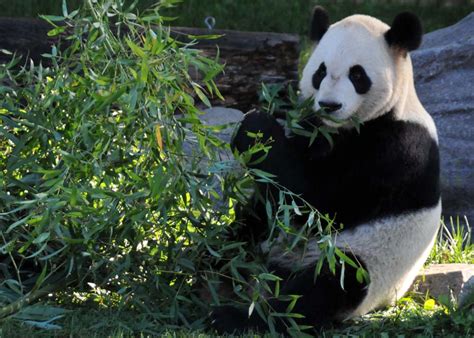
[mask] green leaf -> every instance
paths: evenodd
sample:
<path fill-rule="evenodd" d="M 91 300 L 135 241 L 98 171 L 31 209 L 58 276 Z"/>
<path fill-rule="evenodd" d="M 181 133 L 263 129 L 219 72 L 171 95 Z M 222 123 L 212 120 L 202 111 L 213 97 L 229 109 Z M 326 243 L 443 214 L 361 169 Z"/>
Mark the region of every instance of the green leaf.
<path fill-rule="evenodd" d="M 326 129 L 322 127 L 322 128 L 319 129 L 319 130 L 321 133 L 326 139 L 330 145 L 331 148 L 333 148 L 334 144 L 333 145 L 333 140 L 330 134 Z"/>
<path fill-rule="evenodd" d="M 427 299 L 424 303 L 423 308 L 426 310 L 431 311 L 435 310 L 436 304 L 436 303 L 434 299 Z"/>
<path fill-rule="evenodd" d="M 48 232 L 44 232 L 37 236 L 33 241 L 34 244 L 40 244 L 48 240 L 50 236 L 50 233 Z"/>
<path fill-rule="evenodd" d="M 255 302 L 252 302 L 249 307 L 248 312 L 248 316 L 249 318 L 252 314 L 255 308 Z"/>
<path fill-rule="evenodd" d="M 340 283 L 341 289 L 345 291 L 344 285 L 345 281 L 345 263 L 342 259 L 340 262 L 341 267 L 340 278 Z"/>
<path fill-rule="evenodd" d="M 359 267 L 356 272 L 356 278 L 359 283 L 369 283 L 369 275 L 367 271 L 361 267 Z"/>
<path fill-rule="evenodd" d="M 291 301 L 287 307 L 285 316 L 286 315 L 289 315 L 293 310 L 296 304 L 296 303 L 301 296 L 299 295 L 290 295 L 291 299 Z M 304 318 L 302 317 L 293 317 L 296 318 Z M 296 314 L 290 314 L 293 315 L 298 315 Z"/>
<path fill-rule="evenodd" d="M 339 248 L 335 247 L 335 254 L 344 262 L 348 264 L 354 268 L 359 268 L 360 266 L 350 258 L 342 251 Z"/>
<path fill-rule="evenodd" d="M 211 255 L 215 257 L 220 258 L 222 257 L 219 253 L 214 250 L 208 245 L 206 243 L 206 247 L 208 251 Z"/>
<path fill-rule="evenodd" d="M 49 37 L 53 37 L 58 35 L 64 32 L 66 28 L 61 26 L 58 26 L 53 29 L 47 32 L 47 34 Z"/>
<path fill-rule="evenodd" d="M 55 22 L 64 21 L 65 18 L 63 16 L 45 15 L 40 15 L 40 19 L 41 18 L 51 23 Z"/>
<path fill-rule="evenodd" d="M 102 102 L 97 106 L 97 110 L 100 111 L 111 104 L 115 102 L 125 93 L 127 88 L 126 87 L 122 87 L 112 93 L 108 96 L 102 98 Z"/>
<path fill-rule="evenodd" d="M 25 223 L 29 220 L 31 216 L 29 215 L 13 223 L 7 228 L 6 233 L 8 233 L 12 231 L 16 228 Z"/>
<path fill-rule="evenodd" d="M 198 84 L 194 83 L 192 85 L 195 92 L 198 96 L 199 98 L 207 107 L 211 107 L 211 104 L 209 100 L 202 90 L 200 86 Z"/>
<path fill-rule="evenodd" d="M 134 54 L 141 58 L 145 58 L 146 56 L 146 54 L 144 50 L 142 49 L 131 40 L 129 39 L 125 39 L 126 42 L 129 47 Z"/>
<path fill-rule="evenodd" d="M 146 83 L 148 80 L 149 69 L 148 64 L 148 59 L 145 57 L 144 57 L 141 63 L 140 80 L 142 83 Z"/>
<path fill-rule="evenodd" d="M 263 280 L 272 281 L 280 281 L 283 279 L 275 275 L 268 273 L 262 273 L 260 274 L 259 275 L 259 279 Z"/>
<path fill-rule="evenodd" d="M 292 200 L 292 206 L 294 211 L 297 215 L 302 216 L 302 214 L 299 208 L 294 200 Z"/>

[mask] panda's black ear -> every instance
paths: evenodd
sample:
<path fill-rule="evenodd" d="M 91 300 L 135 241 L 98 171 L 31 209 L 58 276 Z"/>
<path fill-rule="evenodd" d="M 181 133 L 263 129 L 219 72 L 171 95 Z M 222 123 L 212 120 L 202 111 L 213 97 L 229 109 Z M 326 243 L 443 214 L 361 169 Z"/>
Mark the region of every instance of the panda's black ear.
<path fill-rule="evenodd" d="M 329 16 L 327 12 L 323 7 L 319 6 L 315 6 L 313 10 L 310 32 L 310 36 L 311 40 L 316 42 L 321 40 L 321 39 L 328 29 L 329 27 Z"/>
<path fill-rule="evenodd" d="M 400 48 L 410 51 L 417 49 L 420 45 L 422 40 L 423 31 L 421 23 L 419 19 L 415 14 L 408 12 L 404 12 L 399 14 L 395 17 L 391 27 L 385 34 L 385 38 L 389 45 Z"/>

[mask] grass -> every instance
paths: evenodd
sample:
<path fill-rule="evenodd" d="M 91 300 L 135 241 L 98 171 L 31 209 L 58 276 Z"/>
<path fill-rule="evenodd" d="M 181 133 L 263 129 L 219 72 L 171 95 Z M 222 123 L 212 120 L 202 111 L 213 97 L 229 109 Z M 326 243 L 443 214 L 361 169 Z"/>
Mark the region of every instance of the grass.
<path fill-rule="evenodd" d="M 434 336 L 451 337 L 473 337 L 474 315 L 471 311 L 454 310 L 431 299 L 425 299 L 417 295 L 410 295 L 399 301 L 397 305 L 386 310 L 369 314 L 357 320 L 351 320 L 338 327 L 326 328 L 317 334 L 322 337 L 358 336 L 363 337 L 379 336 L 383 337 L 396 336 L 409 336 L 430 337 Z M 1 324 L 0 336 L 9 337 L 24 337 L 28 336 L 41 337 L 62 337 L 66 336 L 85 337 L 99 337 L 110 336 L 117 337 L 161 335 L 159 327 L 150 325 L 145 316 L 138 317 L 134 314 L 120 313 L 112 309 L 103 310 L 83 308 L 70 313 L 60 321 L 61 329 L 49 330 L 39 329 L 29 324 L 11 319 Z M 215 337 L 212 333 L 200 331 L 190 331 L 178 328 L 169 334 L 170 337 L 187 337 L 191 336 L 208 337 Z"/>
<path fill-rule="evenodd" d="M 443 1 L 426 1 L 422 2 L 406 1 L 363 1 L 299 0 L 295 1 L 279 0 L 241 0 L 237 1 L 221 0 L 184 0 L 181 4 L 164 14 L 178 18 L 173 24 L 183 26 L 205 27 L 204 20 L 206 16 L 214 16 L 216 20 L 216 28 L 255 31 L 270 31 L 295 33 L 306 35 L 308 30 L 310 9 L 317 3 L 326 7 L 329 11 L 333 22 L 354 13 L 368 14 L 380 18 L 389 24 L 397 13 L 407 10 L 414 12 L 420 16 L 427 32 L 454 24 L 474 10 L 474 3 L 470 1 L 463 1 L 461 5 L 442 5 Z M 14 5 L 8 0 L 0 0 L 0 12 L 2 16 L 26 16 L 35 17 L 39 14 L 60 14 L 62 0 L 28 0 L 16 1 Z M 139 8 L 146 8 L 157 0 L 139 0 Z M 83 0 L 68 0 L 69 8 L 76 8 Z"/>
<path fill-rule="evenodd" d="M 474 314 L 473 310 L 458 309 L 455 303 L 444 298 L 438 299 L 433 299 L 425 295 L 409 293 L 394 306 L 384 310 L 371 313 L 355 320 L 351 320 L 338 327 L 325 328 L 317 334 L 322 337 L 370 337 L 374 336 L 387 337 L 472 337 L 474 333 Z M 82 304 L 61 304 L 72 311 L 65 312 L 64 317 L 55 321 L 49 330 L 38 328 L 41 322 L 35 323 L 30 323 L 12 318 L 0 322 L 0 337 L 22 337 L 26 336 L 43 337 L 62 337 L 67 336 L 90 337 L 101 337 L 108 336 L 119 337 L 161 335 L 158 327 L 151 322 L 146 314 L 140 315 L 117 311 L 116 309 L 102 306 L 92 299 Z M 467 226 L 467 219 L 451 219 L 447 224 L 443 222 L 437 241 L 426 264 L 443 263 L 474 263 L 474 245 L 471 241 L 471 231 Z M 175 328 L 177 330 L 161 336 L 166 337 L 214 337 L 213 333 L 198 331 L 188 331 L 182 328 Z"/>
<path fill-rule="evenodd" d="M 376 336 L 383 337 L 401 336 L 418 337 L 472 337 L 474 324 L 474 313 L 467 311 L 452 311 L 446 306 L 428 301 L 417 302 L 413 297 L 405 297 L 397 305 L 387 310 L 376 312 L 354 321 L 349 321 L 341 326 L 322 330 L 318 332 L 318 336 L 325 337 L 372 337 Z M 63 328 L 59 330 L 42 330 L 21 322 L 10 320 L 2 324 L 0 331 L 0 336 L 5 337 L 62 337 L 66 336 L 83 337 L 106 337 L 152 336 L 157 335 L 165 337 L 216 337 L 212 333 L 200 331 L 189 331 L 181 328 L 164 335 L 159 334 L 158 327 L 153 328 L 146 322 L 146 318 L 131 317 L 124 313 L 118 313 L 112 310 L 97 310 L 83 309 L 66 316 L 62 321 Z"/>
<path fill-rule="evenodd" d="M 472 239 L 472 231 L 467 218 L 463 219 L 458 217 L 454 219 L 452 217 L 447 225 L 443 219 L 441 222 L 441 228 L 438 235 L 437 243 L 433 248 L 425 265 L 436 264 L 459 263 L 467 263 L 474 264 L 474 243 Z"/>

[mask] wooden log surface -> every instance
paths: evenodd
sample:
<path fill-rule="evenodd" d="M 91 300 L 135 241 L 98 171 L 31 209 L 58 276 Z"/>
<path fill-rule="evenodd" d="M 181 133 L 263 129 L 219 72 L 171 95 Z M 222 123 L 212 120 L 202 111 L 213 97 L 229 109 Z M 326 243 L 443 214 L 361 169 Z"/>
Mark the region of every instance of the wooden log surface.
<path fill-rule="evenodd" d="M 226 100 L 225 106 L 234 107 L 245 111 L 255 106 L 258 101 L 258 95 L 262 83 L 269 84 L 281 84 L 285 86 L 296 83 L 298 76 L 299 46 L 299 39 L 298 35 L 263 32 L 248 32 L 225 30 L 213 30 L 179 27 L 171 28 L 172 35 L 179 39 L 184 39 L 190 35 L 218 34 L 223 36 L 215 40 L 199 40 L 197 46 L 207 56 L 214 58 L 218 49 L 221 63 L 225 64 L 224 73 L 218 76 L 216 80 L 218 87 Z M 219 105 L 219 101 L 214 103 Z"/>
<path fill-rule="evenodd" d="M 52 29 L 51 25 L 43 20 L 27 18 L 14 18 L 0 17 L 0 50 L 3 49 L 23 56 L 23 64 L 26 60 L 26 58 L 30 58 L 36 63 L 42 59 L 40 54 L 49 53 L 51 50 L 51 46 L 59 41 L 55 38 L 51 38 L 47 36 L 47 32 Z M 0 63 L 8 63 L 11 59 L 11 55 L 0 52 Z"/>
<path fill-rule="evenodd" d="M 258 97 L 262 82 L 268 84 L 281 84 L 285 86 L 296 83 L 298 76 L 299 46 L 299 39 L 298 35 L 262 32 L 247 32 L 227 30 L 212 30 L 196 28 L 172 27 L 171 32 L 172 36 L 181 41 L 191 41 L 189 36 L 211 35 L 222 35 L 218 38 L 210 40 L 198 40 L 196 45 L 192 47 L 202 50 L 204 55 L 214 58 L 219 52 L 219 62 L 225 64 L 224 73 L 219 75 L 216 80 L 218 87 L 225 98 L 225 103 L 216 98 L 211 98 L 211 102 L 215 105 L 233 107 L 245 111 L 257 105 Z M 48 37 L 47 33 L 52 27 L 44 20 L 25 18 L 0 18 L 0 48 L 21 54 L 24 58 L 23 62 L 30 58 L 36 63 L 42 62 L 47 64 L 47 59 L 42 59 L 41 54 L 50 52 L 52 45 L 57 44 L 58 39 Z M 0 63 L 8 62 L 12 56 L 0 52 Z"/>

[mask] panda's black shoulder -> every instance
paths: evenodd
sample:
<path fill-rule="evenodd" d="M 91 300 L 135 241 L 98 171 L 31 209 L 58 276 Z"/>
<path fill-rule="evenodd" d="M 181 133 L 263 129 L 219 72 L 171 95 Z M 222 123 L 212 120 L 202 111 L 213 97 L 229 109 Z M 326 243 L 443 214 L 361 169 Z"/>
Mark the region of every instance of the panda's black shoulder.
<path fill-rule="evenodd" d="M 431 135 L 427 127 L 416 122 L 397 120 L 391 112 L 365 123 L 360 128 L 360 132 L 353 129 L 340 131 L 334 136 L 332 149 L 323 155 L 311 153 L 320 151 L 309 148 L 307 167 L 311 169 L 313 186 L 319 187 L 305 196 L 322 210 L 331 214 L 337 213 L 340 221 L 347 225 L 355 225 L 379 217 L 386 216 L 433 206 L 438 203 L 440 194 L 439 179 L 439 155 L 437 142 Z"/>
<path fill-rule="evenodd" d="M 392 111 L 370 122 L 361 129 L 360 141 L 363 145 L 357 145 L 361 151 L 368 150 L 372 156 L 376 156 L 379 160 L 376 162 L 385 163 L 389 163 L 394 166 L 391 170 L 398 171 L 401 175 L 406 169 L 409 172 L 418 171 L 427 172 L 427 164 L 431 164 L 436 166 L 439 162 L 439 153 L 437 141 L 433 137 L 426 126 L 416 122 L 396 119 Z"/>
<path fill-rule="evenodd" d="M 359 151 L 346 149 L 354 154 L 353 161 L 361 161 L 361 165 L 356 165 L 354 169 L 365 172 L 369 182 L 374 182 L 379 185 L 386 194 L 392 196 L 391 204 L 381 208 L 381 214 L 388 214 L 419 209 L 434 206 L 439 202 L 440 194 L 440 168 L 439 149 L 437 141 L 430 132 L 427 126 L 417 122 L 396 119 L 392 112 L 367 124 L 366 129 L 361 129 L 361 145 L 353 140 L 353 144 L 357 146 Z"/>
<path fill-rule="evenodd" d="M 422 165 L 428 161 L 437 162 L 438 145 L 429 132 L 427 127 L 418 123 L 396 119 L 394 113 L 390 111 L 380 117 L 365 123 L 357 130 L 353 128 L 349 130 L 339 130 L 336 134 L 332 134 L 333 146 L 329 144 L 325 138 L 319 136 L 312 146 L 308 146 L 308 139 L 303 137 L 296 138 L 300 149 L 305 149 L 309 158 L 318 159 L 327 155 L 331 159 L 335 161 L 339 159 L 346 163 L 351 159 L 358 162 L 365 160 L 370 162 L 370 159 L 378 160 L 370 164 L 376 171 L 377 164 L 382 165 L 388 163 L 401 166 L 408 165 L 412 166 L 418 163 Z"/>

